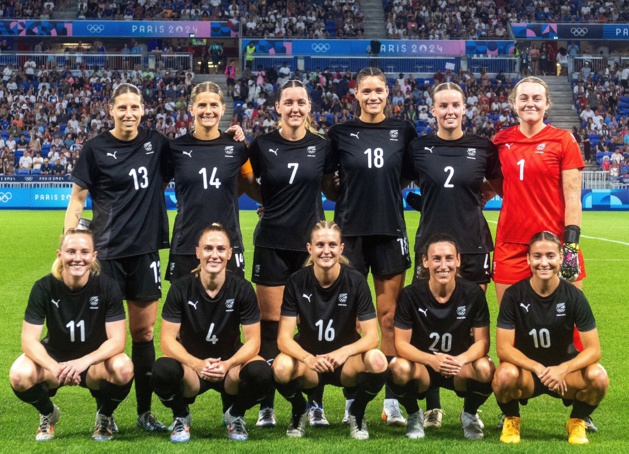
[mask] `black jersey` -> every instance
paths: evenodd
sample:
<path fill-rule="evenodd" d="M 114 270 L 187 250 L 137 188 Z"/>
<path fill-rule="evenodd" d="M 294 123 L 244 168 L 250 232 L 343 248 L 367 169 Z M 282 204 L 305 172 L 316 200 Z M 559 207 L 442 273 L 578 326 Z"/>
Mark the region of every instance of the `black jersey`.
<path fill-rule="evenodd" d="M 95 247 L 99 254 L 99 259 L 113 259 L 145 254 L 168 247 L 168 221 L 164 193 L 165 178 L 163 169 L 168 140 L 158 132 L 141 129 L 136 138 L 130 141 L 122 141 L 115 138 L 110 132 L 106 132 L 86 142 L 71 177 L 72 181 L 82 187 L 88 189 L 92 198 L 94 215 L 91 225 L 95 235 Z"/>
<path fill-rule="evenodd" d="M 503 298 L 498 317 L 497 327 L 506 330 L 515 330 L 515 347 L 529 358 L 547 366 L 553 366 L 569 360 L 578 354 L 573 345 L 573 337 L 574 325 L 581 332 L 591 331 L 597 327 L 589 304 L 583 293 L 567 281 L 561 280 L 558 288 L 550 295 L 546 297 L 539 296 L 531 287 L 529 277 L 515 284 L 506 290 Z"/>
<path fill-rule="evenodd" d="M 411 345 L 424 352 L 439 352 L 455 356 L 466 352 L 474 342 L 470 329 L 488 326 L 490 322 L 489 312 L 485 294 L 478 285 L 460 278 L 456 278 L 456 286 L 448 302 L 442 304 L 437 301 L 430 290 L 427 279 L 421 279 L 403 289 L 399 296 L 394 321 L 395 327 L 404 330 L 412 330 Z"/>
<path fill-rule="evenodd" d="M 35 325 L 46 325 L 47 333 L 42 342 L 50 356 L 60 362 L 80 358 L 96 350 L 107 340 L 106 323 L 124 320 L 125 316 L 122 294 L 116 282 L 102 274 L 97 276 L 91 275 L 86 285 L 81 289 L 73 291 L 62 282 L 49 274 L 36 282 L 32 288 L 24 318 L 26 322 Z"/>
<path fill-rule="evenodd" d="M 357 341 L 360 337 L 356 330 L 356 319 L 363 321 L 374 319 L 376 315 L 370 291 L 366 279 L 358 272 L 341 264 L 341 272 L 334 284 L 327 288 L 322 288 L 315 277 L 313 266 L 307 266 L 290 276 L 286 284 L 281 311 L 282 316 L 295 317 L 299 316 L 299 333 L 297 341 L 305 350 L 312 354 L 325 354 Z"/>
<path fill-rule="evenodd" d="M 321 182 L 323 175 L 333 173 L 334 169 L 330 159 L 330 150 L 328 141 L 308 131 L 302 140 L 288 142 L 277 130 L 256 138 L 250 148 L 250 157 L 255 176 L 261 180 L 261 188 L 264 211 L 254 242 L 256 246 L 286 250 L 305 251 L 312 227 L 319 221 L 325 219 L 322 205 Z"/>
<path fill-rule="evenodd" d="M 162 318 L 168 322 L 180 324 L 179 341 L 189 354 L 201 359 L 212 358 L 220 358 L 226 360 L 233 356 L 242 345 L 240 330 L 241 325 L 248 325 L 260 322 L 260 314 L 256 296 L 251 283 L 227 271 L 225 282 L 216 297 L 212 298 L 206 292 L 199 278 L 192 274 L 187 275 L 173 282 L 168 294 L 162 313 Z"/>
<path fill-rule="evenodd" d="M 245 142 L 236 142 L 221 132 L 220 137 L 214 140 L 199 140 L 189 133 L 170 142 L 170 163 L 167 167 L 170 176 L 174 176 L 177 205 L 177 215 L 175 221 L 171 246 L 171 254 L 194 254 L 200 232 L 213 222 L 220 222 L 229 233 L 232 247 L 242 248 L 242 239 L 240 229 L 238 211 L 238 185 L 241 166 L 247 161 L 247 152 Z"/>
<path fill-rule="evenodd" d="M 353 119 L 346 122 L 332 126 L 328 133 L 332 143 L 333 154 L 339 170 L 340 180 L 340 193 L 335 209 L 335 222 L 341 227 L 344 236 L 385 235 L 400 237 L 406 237 L 406 228 L 403 213 L 403 205 L 400 184 L 401 178 L 412 180 L 410 149 L 408 145 L 418 134 L 411 123 L 395 119 L 387 119 L 378 124 L 365 123 L 358 119 Z"/>
<path fill-rule="evenodd" d="M 434 233 L 448 233 L 457 241 L 461 253 L 487 253 L 494 250 L 490 231 L 482 212 L 481 192 L 484 178 L 491 179 L 500 176 L 500 167 L 497 149 L 490 140 L 476 135 L 466 134 L 460 139 L 450 141 L 441 139 L 435 134 L 415 138 L 411 144 L 413 159 L 413 168 L 419 181 L 422 199 L 421 221 L 417 231 L 415 247 L 416 252 L 422 251 L 427 241 Z"/>

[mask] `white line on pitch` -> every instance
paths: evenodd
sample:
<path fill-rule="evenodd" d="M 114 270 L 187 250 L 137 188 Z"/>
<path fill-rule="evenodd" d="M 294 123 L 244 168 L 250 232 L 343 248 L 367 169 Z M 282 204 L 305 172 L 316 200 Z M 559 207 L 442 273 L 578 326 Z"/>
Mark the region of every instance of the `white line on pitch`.
<path fill-rule="evenodd" d="M 583 235 L 580 237 L 584 238 L 601 241 L 614 243 L 626 246 L 629 246 L 629 243 L 605 238 L 594 237 Z M 489 220 L 486 222 L 490 223 L 497 224 L 497 221 L 493 221 Z"/>

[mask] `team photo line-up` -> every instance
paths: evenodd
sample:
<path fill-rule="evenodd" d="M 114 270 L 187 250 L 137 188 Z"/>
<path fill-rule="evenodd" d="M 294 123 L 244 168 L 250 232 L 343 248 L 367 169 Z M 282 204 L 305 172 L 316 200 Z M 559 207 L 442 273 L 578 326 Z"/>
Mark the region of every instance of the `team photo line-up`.
<path fill-rule="evenodd" d="M 23 354 L 11 365 L 10 381 L 17 398 L 34 406 L 41 416 L 35 440 L 53 440 L 61 412 L 51 399 L 63 385 L 87 387 L 96 401 L 95 441 L 110 441 L 119 430 L 113 414 L 135 384 L 138 426 L 147 431 L 170 432 L 171 442 L 189 442 L 194 398 L 211 389 L 219 392 L 229 440 L 247 440 L 244 412 L 259 404 L 257 427 L 276 427 L 274 399 L 276 391 L 292 405 L 287 437 L 304 438 L 308 426 L 329 426 L 322 404 L 325 384 L 342 387 L 346 402 L 344 419 L 354 440 L 369 439 L 365 407 L 385 388 L 382 418 L 388 425 L 405 427 L 406 438 L 422 439 L 426 429 L 442 426 L 440 388 L 450 389 L 463 399 L 460 419 L 465 439 L 484 438 L 479 409 L 493 393 L 503 415 L 501 442 L 520 443 L 520 404 L 544 393 L 560 399 L 571 408 L 566 427 L 570 444 L 588 444 L 587 432 L 596 431 L 591 415 L 605 395 L 610 381 L 599 361 L 601 352 L 597 328 L 589 303 L 580 289 L 586 274 L 579 243 L 581 219 L 581 171 L 585 164 L 573 135 L 543 122 L 552 101 L 546 83 L 537 77 L 524 77 L 508 96 L 520 124 L 499 132 L 493 140 L 464 132 L 465 94 L 459 85 L 447 82 L 433 87 L 431 112 L 438 126 L 437 132 L 419 137 L 412 123 L 392 118 L 386 74 L 370 66 L 357 74 L 355 117 L 330 128 L 327 139 L 311 130 L 309 91 L 299 79 L 283 83 L 277 94 L 278 129 L 255 138 L 248 148 L 239 126 L 223 132 L 217 126 L 226 109 L 221 88 L 210 81 L 193 87 L 189 109 L 195 123 L 191 132 L 173 140 L 139 126 L 144 113 L 141 89 L 123 82 L 114 91 L 108 108 L 115 127 L 86 142 L 71 176 L 73 187 L 52 272 L 34 283 L 26 308 L 21 337 Z M 245 278 L 243 242 L 239 224 L 238 197 L 244 192 L 260 204 L 250 283 Z M 414 181 L 422 193 L 407 201 L 422 214 L 415 240 L 413 283 L 404 287 L 406 271 L 412 266 L 401 189 Z M 156 358 L 153 338 L 161 289 L 159 250 L 170 247 L 166 277 L 171 283 L 161 314 L 160 358 Z M 490 317 L 485 291 L 493 277 L 500 309 L 496 333 L 497 365 L 490 359 Z M 497 194 L 504 198 L 494 244 L 482 210 L 485 201 Z M 170 239 L 164 188 L 174 179 L 178 209 Z M 152 393 L 174 414 L 170 428 L 158 420 L 152 410 Z M 325 221 L 321 193 L 336 203 L 333 221 Z M 82 218 L 88 194 L 93 204 L 93 220 Z M 125 353 L 127 319 L 132 343 L 130 359 Z M 366 279 L 372 273 L 375 303 Z M 425 413 L 417 404 L 426 399 Z"/>

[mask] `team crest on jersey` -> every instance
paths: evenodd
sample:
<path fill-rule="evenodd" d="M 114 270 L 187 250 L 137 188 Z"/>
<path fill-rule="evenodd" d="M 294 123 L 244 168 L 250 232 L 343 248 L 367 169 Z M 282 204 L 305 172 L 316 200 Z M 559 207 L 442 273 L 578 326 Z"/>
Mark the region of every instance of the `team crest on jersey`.
<path fill-rule="evenodd" d="M 89 299 L 90 310 L 91 309 L 98 309 L 99 299 L 99 297 L 97 296 L 91 296 Z"/>
<path fill-rule="evenodd" d="M 153 150 L 152 143 L 148 142 L 146 143 L 144 143 L 143 148 L 148 152 L 152 152 Z"/>
<path fill-rule="evenodd" d="M 390 140 L 393 141 L 397 141 L 398 139 L 399 131 L 397 130 L 390 130 Z"/>
<path fill-rule="evenodd" d="M 338 297 L 338 301 L 341 303 L 346 303 L 348 299 L 348 294 L 346 293 L 340 293 Z"/>
<path fill-rule="evenodd" d="M 225 146 L 225 150 L 224 148 L 225 154 L 229 155 L 233 154 L 234 150 L 234 147 L 232 146 Z"/>
<path fill-rule="evenodd" d="M 227 310 L 226 311 L 226 312 L 230 312 L 233 311 L 234 301 L 236 301 L 232 298 L 233 299 L 226 299 L 225 304 Z"/>
<path fill-rule="evenodd" d="M 254 271 L 257 276 L 260 272 L 261 266 L 260 264 L 256 264 L 254 267 Z"/>
<path fill-rule="evenodd" d="M 559 302 L 556 306 L 557 315 L 560 316 L 565 315 L 566 305 L 565 301 L 560 303 Z"/>
<path fill-rule="evenodd" d="M 543 154 L 546 146 L 546 144 L 544 143 L 540 144 L 539 144 L 536 149 L 536 153 Z"/>
<path fill-rule="evenodd" d="M 307 153 L 310 155 L 314 155 L 316 152 L 316 146 L 308 146 L 307 149 Z"/>
<path fill-rule="evenodd" d="M 457 315 L 457 319 L 464 319 L 466 314 L 466 306 L 459 306 L 456 311 Z"/>
<path fill-rule="evenodd" d="M 468 148 L 467 151 L 467 158 L 470 159 L 475 159 L 477 151 L 476 148 Z"/>

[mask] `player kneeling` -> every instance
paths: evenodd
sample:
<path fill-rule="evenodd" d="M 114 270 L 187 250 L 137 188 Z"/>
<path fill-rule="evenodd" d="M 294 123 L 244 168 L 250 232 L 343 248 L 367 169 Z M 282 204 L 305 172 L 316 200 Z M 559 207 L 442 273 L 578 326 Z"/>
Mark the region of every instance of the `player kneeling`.
<path fill-rule="evenodd" d="M 563 399 L 566 404 L 572 403 L 572 411 L 567 426 L 570 444 L 587 444 L 585 421 L 605 396 L 609 383 L 606 371 L 598 362 L 601 352 L 596 324 L 589 304 L 582 292 L 559 276 L 563 259 L 561 241 L 551 232 L 540 232 L 531 238 L 527 259 L 533 276 L 510 287 L 504 294 L 497 322 L 497 352 L 501 363 L 494 376 L 493 389 L 505 419 L 501 437 L 502 443 L 520 443 L 520 421 L 519 402 L 544 394 Z M 583 351 L 579 352 L 573 346 L 573 326 L 579 331 L 583 345 Z"/>
<path fill-rule="evenodd" d="M 307 402 L 301 391 L 315 389 L 320 384 L 329 384 L 346 388 L 355 398 L 349 409 L 350 437 L 361 440 L 369 438 L 365 417 L 366 406 L 379 392 L 386 382 L 387 360 L 383 353 L 376 349 L 379 341 L 378 326 L 371 294 L 365 278 L 358 272 L 348 267 L 346 259 L 342 256 L 343 246 L 339 227 L 333 222 L 321 221 L 313 227 L 307 247 L 310 257 L 306 266 L 289 277 L 285 287 L 278 333 L 278 346 L 281 352 L 274 361 L 273 368 L 277 390 L 292 404 L 291 422 L 287 430 L 287 437 L 303 438 L 308 418 Z M 297 340 L 293 338 L 297 320 L 299 316 L 299 332 Z M 356 319 L 358 319 L 363 337 L 356 332 Z"/>
<path fill-rule="evenodd" d="M 52 272 L 35 283 L 31 292 L 26 310 L 21 334 L 23 354 L 13 364 L 10 371 L 11 386 L 19 399 L 34 406 L 40 412 L 40 422 L 36 437 L 37 441 L 53 440 L 60 411 L 50 400 L 61 386 L 79 386 L 88 388 L 97 401 L 96 426 L 93 437 L 97 441 L 111 440 L 116 429 L 113 412 L 129 393 L 133 376 L 133 363 L 125 354 L 126 328 L 122 294 L 116 283 L 100 273 L 92 233 L 86 230 L 68 229 L 62 238 Z M 47 334 L 46 339 L 39 340 L 46 322 Z"/>
<path fill-rule="evenodd" d="M 465 437 L 469 439 L 483 439 L 483 424 L 477 414 L 478 409 L 491 394 L 491 381 L 496 367 L 487 355 L 490 346 L 489 329 L 489 312 L 484 292 L 478 285 L 456 277 L 457 269 L 460 265 L 460 256 L 453 237 L 439 233 L 430 238 L 422 255 L 422 274 L 418 281 L 404 288 L 399 297 L 395 317 L 395 344 L 398 355 L 390 364 L 390 386 L 408 412 L 406 436 L 412 439 L 424 438 L 424 418 L 416 400 L 424 398 L 428 390 L 441 387 L 453 390 L 464 399 L 463 411 L 460 417 Z"/>
<path fill-rule="evenodd" d="M 228 439 L 243 441 L 248 438 L 244 418 L 245 412 L 265 396 L 272 384 L 272 372 L 270 366 L 257 354 L 260 347 L 260 314 L 255 293 L 251 284 L 225 269 L 232 254 L 229 237 L 221 225 L 214 223 L 201 232 L 196 251 L 200 264 L 192 273 L 173 282 L 167 297 L 162 314 L 161 348 L 165 356 L 157 360 L 153 366 L 151 382 L 155 392 L 165 406 L 172 409 L 174 419 L 170 441 L 175 442 L 187 442 L 190 438 L 191 417 L 189 407 L 196 397 L 210 389 L 218 391 L 222 395 L 224 417 L 228 430 Z M 241 326 L 245 344 L 240 341 Z"/>

